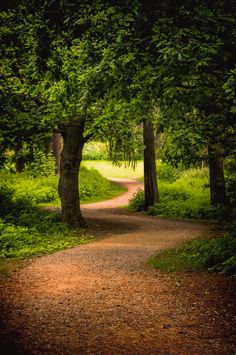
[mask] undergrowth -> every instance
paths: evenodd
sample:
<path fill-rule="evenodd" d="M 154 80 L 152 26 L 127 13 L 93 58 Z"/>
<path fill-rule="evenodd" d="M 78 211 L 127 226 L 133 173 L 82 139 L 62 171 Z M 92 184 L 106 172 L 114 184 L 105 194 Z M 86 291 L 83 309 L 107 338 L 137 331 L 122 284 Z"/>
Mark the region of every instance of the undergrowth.
<path fill-rule="evenodd" d="M 0 203 L 1 207 L 0 214 L 0 260 L 5 260 L 19 258 L 23 258 L 35 255 L 39 255 L 74 246 L 89 241 L 87 236 L 83 235 L 81 231 L 72 230 L 67 225 L 60 223 L 60 215 L 40 209 L 36 206 L 35 201 L 31 203 L 28 195 L 24 196 L 16 194 L 13 188 L 3 186 L 0 190 Z"/>
<path fill-rule="evenodd" d="M 229 199 L 232 204 L 227 207 L 218 206 L 214 207 L 210 205 L 208 169 L 190 169 L 186 171 L 176 169 L 172 170 L 168 165 L 159 165 L 158 184 L 160 196 L 160 202 L 147 210 L 148 214 L 160 217 L 165 217 L 210 220 L 217 220 L 228 224 L 230 231 L 222 237 L 206 240 L 197 240 L 187 243 L 182 246 L 159 254 L 155 257 L 151 259 L 150 264 L 157 268 L 167 272 L 176 271 L 192 271 L 207 270 L 221 272 L 228 275 L 236 275 L 236 225 L 232 225 L 232 220 L 234 220 L 236 215 L 235 204 L 235 177 L 232 173 L 227 176 L 226 185 Z M 144 210 L 144 193 L 140 189 L 134 196 L 129 203 L 129 209 L 135 211 L 140 211 Z"/>
<path fill-rule="evenodd" d="M 84 243 L 90 241 L 92 238 L 85 235 L 79 230 L 72 230 L 66 225 L 61 223 L 59 214 L 48 212 L 42 209 L 42 205 L 49 204 L 59 204 L 57 188 L 58 182 L 58 178 L 52 175 L 38 176 L 30 173 L 30 172 L 18 174 L 2 171 L 0 177 L 0 260 L 18 259 L 41 254 L 49 253 Z M 90 202 L 110 198 L 124 190 L 119 186 L 113 184 L 102 176 L 94 169 L 89 170 L 82 166 L 80 178 L 80 189 L 82 202 Z"/>
<path fill-rule="evenodd" d="M 163 174 L 159 176 L 158 185 L 160 196 L 160 203 L 156 204 L 148 209 L 148 214 L 160 217 L 165 217 L 195 219 L 218 220 L 225 220 L 230 217 L 228 208 L 219 207 L 219 206 L 214 207 L 210 205 L 210 196 L 208 172 L 207 168 L 197 169 L 192 169 L 185 171 L 177 172 L 175 171 L 171 176 L 171 171 L 168 167 L 169 175 Z M 140 211 L 144 209 L 144 194 L 142 190 L 138 190 L 129 203 L 129 209 L 133 211 Z"/>
<path fill-rule="evenodd" d="M 90 241 L 92 239 L 78 231 L 72 230 L 64 224 L 62 224 L 59 220 L 55 220 L 55 215 L 44 211 L 33 211 L 29 212 L 26 212 L 17 219 L 10 218 L 6 221 L 0 217 L 0 259 L 4 260 L 14 258 L 23 258 L 35 255 L 40 255 L 71 247 Z"/>
<path fill-rule="evenodd" d="M 149 264 L 158 269 L 165 272 L 182 272 L 201 271 L 205 270 L 217 272 L 228 275 L 236 275 L 236 229 L 234 229 L 222 236 L 207 240 L 200 239 L 189 242 L 179 247 L 162 252 L 149 260 Z"/>
<path fill-rule="evenodd" d="M 0 190 L 4 191 L 2 194 L 3 196 L 6 189 L 14 192 L 13 197 L 15 201 L 28 201 L 31 205 L 48 204 L 46 205 L 55 204 L 60 204 L 58 193 L 58 177 L 53 175 L 45 176 L 33 176 L 30 172 L 26 173 L 16 174 L 3 171 L 0 174 Z M 81 167 L 80 176 L 80 181 L 79 188 L 80 186 L 81 203 L 93 202 L 105 199 L 108 199 L 121 193 L 124 189 L 119 186 L 114 184 L 102 176 L 94 168 L 88 169 L 85 167 Z"/>

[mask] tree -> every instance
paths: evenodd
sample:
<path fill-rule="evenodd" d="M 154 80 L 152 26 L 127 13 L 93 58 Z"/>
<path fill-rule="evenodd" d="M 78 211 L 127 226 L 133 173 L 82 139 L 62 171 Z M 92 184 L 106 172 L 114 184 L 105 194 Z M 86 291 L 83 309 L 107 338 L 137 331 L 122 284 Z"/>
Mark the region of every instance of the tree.
<path fill-rule="evenodd" d="M 44 142 L 47 138 L 52 127 L 46 119 L 48 112 L 44 101 L 39 93 L 35 93 L 36 82 L 32 86 L 31 77 L 29 71 L 31 64 L 32 54 L 30 50 L 30 37 L 27 36 L 27 25 L 25 29 L 23 19 L 16 9 L 17 3 L 10 2 L 11 9 L 5 10 L 0 13 L 1 28 L 0 35 L 2 45 L 0 51 L 1 64 L 0 75 L 0 97 L 2 105 L 0 111 L 1 120 L 0 123 L 0 134 L 3 144 L 1 154 L 4 155 L 8 149 L 15 150 L 16 171 L 20 172 L 24 169 L 25 161 L 25 152 L 31 150 L 33 144 L 37 144 L 38 146 L 43 148 Z"/>
<path fill-rule="evenodd" d="M 55 161 L 55 175 L 59 175 L 60 171 L 60 158 L 63 146 L 62 137 L 60 132 L 54 132 L 53 135 L 52 141 L 53 149 L 53 153 Z"/>
<path fill-rule="evenodd" d="M 144 121 L 143 127 L 144 141 L 144 183 L 145 209 L 149 209 L 147 208 L 154 205 L 154 204 L 159 202 L 159 197 L 157 184 L 156 167 L 155 143 L 154 126 L 152 121 Z"/>
<path fill-rule="evenodd" d="M 232 94 L 232 74 L 236 65 L 235 56 L 235 46 L 236 40 L 234 28 L 236 22 L 235 13 L 235 5 L 232 1 L 230 5 L 225 1 L 217 1 L 210 3 L 206 1 L 198 2 L 190 5 L 183 1 L 180 8 L 173 8 L 176 14 L 167 20 L 163 19 L 161 23 L 155 27 L 156 34 L 153 38 L 157 49 L 161 54 L 159 58 L 160 68 L 158 77 L 159 81 L 159 95 L 163 121 L 166 130 L 171 136 L 172 143 L 167 152 L 172 160 L 182 160 L 189 162 L 193 162 L 199 159 L 208 159 L 210 172 L 211 204 L 225 204 L 227 200 L 225 194 L 223 171 L 223 159 L 235 152 L 235 115 Z"/>
<path fill-rule="evenodd" d="M 86 224 L 83 218 L 80 208 L 80 199 L 78 185 L 79 187 L 79 179 L 78 181 L 80 164 L 82 160 L 82 152 L 85 141 L 84 137 L 85 117 L 70 120 L 70 121 L 62 135 L 64 143 L 63 148 L 61 155 L 60 171 L 59 190 L 59 194 L 61 199 L 62 215 L 62 221 L 68 223 L 72 226 L 85 226 Z"/>

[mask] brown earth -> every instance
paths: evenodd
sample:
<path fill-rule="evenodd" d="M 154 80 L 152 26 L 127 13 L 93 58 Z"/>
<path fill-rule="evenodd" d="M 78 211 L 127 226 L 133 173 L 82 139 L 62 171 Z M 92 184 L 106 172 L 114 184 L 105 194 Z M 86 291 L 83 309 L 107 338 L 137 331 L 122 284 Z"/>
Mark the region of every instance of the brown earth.
<path fill-rule="evenodd" d="M 87 232 L 98 237 L 96 242 L 55 253 L 48 256 L 34 258 L 23 268 L 18 268 L 7 277 L 1 277 L 0 293 L 2 326 L 0 327 L 1 341 L 0 354 L 59 354 L 63 355 L 98 354 L 118 355 L 173 354 L 236 354 L 236 316 L 234 299 L 236 287 L 236 281 L 219 275 L 202 273 L 176 274 L 166 275 L 149 267 L 145 262 L 149 257 L 158 251 L 211 232 L 215 226 L 211 224 L 153 218 L 140 213 L 131 213 L 119 206 L 126 204 L 132 193 L 142 186 L 137 182 L 125 180 L 119 182 L 128 187 L 128 192 L 111 201 L 83 206 L 84 214 L 89 224 L 89 228 Z"/>

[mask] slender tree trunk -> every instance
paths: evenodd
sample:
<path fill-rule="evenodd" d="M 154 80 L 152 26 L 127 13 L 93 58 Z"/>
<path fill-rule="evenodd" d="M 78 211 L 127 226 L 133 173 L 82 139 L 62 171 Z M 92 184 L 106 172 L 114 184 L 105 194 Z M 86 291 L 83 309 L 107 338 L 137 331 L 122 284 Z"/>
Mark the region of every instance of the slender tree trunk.
<path fill-rule="evenodd" d="M 154 127 L 152 122 L 145 121 L 143 125 L 144 149 L 144 183 L 145 205 L 145 209 L 148 209 L 149 206 L 153 206 L 154 204 L 159 202 L 159 197 L 157 184 L 156 167 L 155 144 Z"/>
<path fill-rule="evenodd" d="M 224 205 L 227 203 L 227 199 L 225 185 L 224 171 L 223 162 L 223 158 L 217 154 L 217 149 L 213 146 L 209 146 L 208 151 L 209 163 L 210 185 L 210 196 L 211 204 L 214 205 Z"/>
<path fill-rule="evenodd" d="M 45 145 L 44 150 L 46 158 L 47 160 L 52 147 L 52 143 L 50 138 L 46 140 L 45 141 Z"/>
<path fill-rule="evenodd" d="M 57 132 L 53 133 L 53 152 L 55 160 L 55 175 L 59 175 L 60 171 L 60 163 L 62 148 L 63 145 L 61 133 Z"/>
<path fill-rule="evenodd" d="M 85 226 L 86 224 L 81 212 L 80 206 L 79 183 L 79 173 L 80 165 L 82 158 L 82 153 L 84 142 L 83 134 L 84 130 L 84 121 L 79 118 L 70 121 L 64 132 L 63 136 L 64 142 L 63 149 L 61 155 L 60 171 L 59 188 L 59 194 L 61 199 L 62 221 L 67 223 L 71 226 L 75 227 L 80 226 Z"/>
<path fill-rule="evenodd" d="M 25 169 L 25 159 L 23 155 L 22 148 L 23 150 L 23 145 L 22 138 L 20 137 L 18 137 L 16 142 L 15 151 L 15 155 L 16 159 L 15 162 L 16 170 L 19 174 L 20 173 Z"/>

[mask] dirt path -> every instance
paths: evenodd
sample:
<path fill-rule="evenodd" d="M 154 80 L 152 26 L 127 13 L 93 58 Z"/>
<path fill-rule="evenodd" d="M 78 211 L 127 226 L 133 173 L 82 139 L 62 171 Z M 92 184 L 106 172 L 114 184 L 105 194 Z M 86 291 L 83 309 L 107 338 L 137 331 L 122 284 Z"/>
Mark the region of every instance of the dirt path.
<path fill-rule="evenodd" d="M 89 232 L 99 238 L 96 242 L 52 254 L 48 256 L 33 259 L 25 268 L 19 269 L 7 278 L 2 278 L 0 288 L 3 316 L 5 324 L 0 329 L 2 344 L 0 354 L 60 354 L 65 355 L 96 354 L 106 355 L 187 354 L 236 354 L 234 294 L 236 289 L 235 281 L 219 276 L 193 273 L 185 275 L 181 274 L 165 275 L 146 266 L 146 260 L 157 251 L 208 232 L 212 225 L 154 218 L 139 214 L 133 214 L 117 207 L 126 203 L 130 196 L 141 184 L 127 180 L 121 182 L 129 188 L 127 193 L 111 201 L 87 205 L 82 208 L 89 224 Z"/>

